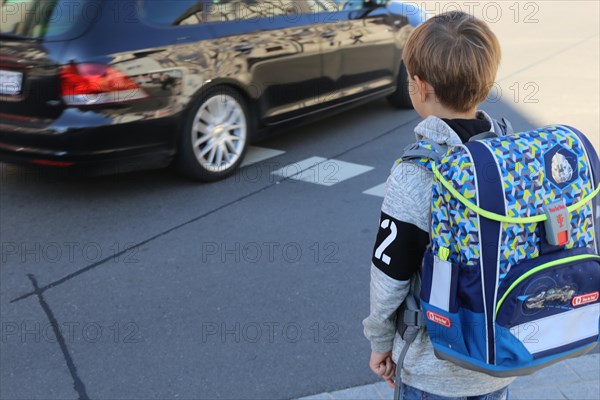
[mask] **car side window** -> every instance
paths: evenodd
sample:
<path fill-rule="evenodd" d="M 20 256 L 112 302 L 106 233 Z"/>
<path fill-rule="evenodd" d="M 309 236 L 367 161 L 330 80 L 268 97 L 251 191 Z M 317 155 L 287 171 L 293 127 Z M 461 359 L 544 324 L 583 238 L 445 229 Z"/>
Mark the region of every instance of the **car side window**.
<path fill-rule="evenodd" d="M 298 0 L 297 3 L 303 3 L 304 5 L 303 12 L 308 13 L 317 13 L 339 11 L 344 11 L 359 10 L 365 7 L 365 4 L 370 0 Z"/>
<path fill-rule="evenodd" d="M 268 18 L 282 16 L 286 16 L 302 13 L 302 5 L 297 3 L 303 3 L 293 0 L 230 0 L 229 2 L 236 2 L 236 11 L 234 15 L 241 20 L 255 20 L 258 18 Z"/>
<path fill-rule="evenodd" d="M 163 26 L 177 26 L 230 21 L 257 20 L 255 19 L 281 16 L 288 16 L 300 13 L 306 14 L 341 11 L 360 10 L 370 3 L 382 2 L 384 0 L 199 0 L 139 0 L 138 11 L 141 19 L 149 24 Z"/>
<path fill-rule="evenodd" d="M 297 3 L 304 5 L 303 10 L 306 13 L 316 13 L 325 12 L 338 11 L 340 8 L 339 0 L 298 0 Z"/>
<path fill-rule="evenodd" d="M 370 0 L 337 0 L 335 1 L 339 4 L 340 10 L 350 11 L 355 10 L 359 10 L 365 7 L 366 3 L 370 2 L 368 1 Z"/>
<path fill-rule="evenodd" d="M 277 16 L 288 15 L 299 12 L 294 7 L 294 2 L 291 0 L 218 0 L 211 3 L 207 17 L 207 22 L 214 22 L 232 21 L 255 20 L 259 18 L 265 18 Z"/>
<path fill-rule="evenodd" d="M 202 19 L 201 15 L 203 11 L 204 2 L 195 0 L 141 0 L 138 4 L 138 14 L 143 21 L 152 25 L 167 26 L 189 25 L 201 23 Z"/>
<path fill-rule="evenodd" d="M 138 13 L 141 20 L 151 25 L 167 26 L 186 25 L 190 24 L 195 19 L 198 24 L 199 20 L 194 15 L 202 10 L 202 2 L 195 0 L 141 0 L 138 4 Z"/>
<path fill-rule="evenodd" d="M 174 26 L 233 21 L 256 20 L 260 18 L 265 18 L 297 14 L 307 12 L 307 1 L 284 0 L 190 0 L 141 0 L 138 7 L 141 19 L 153 25 L 166 26 Z M 324 4 L 329 3 L 335 5 L 335 0 L 315 0 Z"/>
<path fill-rule="evenodd" d="M 177 26 L 201 24 L 215 22 L 236 21 L 256 18 L 261 10 L 255 6 L 263 1 L 247 0 L 146 0 L 141 0 L 139 6 L 139 13 L 142 19 L 150 24 L 164 26 Z"/>

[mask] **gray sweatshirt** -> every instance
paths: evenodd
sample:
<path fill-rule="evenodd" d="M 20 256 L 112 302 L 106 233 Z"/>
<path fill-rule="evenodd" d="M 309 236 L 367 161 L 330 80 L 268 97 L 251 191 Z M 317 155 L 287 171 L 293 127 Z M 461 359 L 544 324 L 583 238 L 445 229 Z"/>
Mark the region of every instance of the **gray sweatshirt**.
<path fill-rule="evenodd" d="M 496 391 L 510 384 L 515 378 L 497 378 L 481 373 L 464 369 L 452 363 L 436 358 L 425 328 L 423 328 L 409 348 L 402 372 L 402 380 L 405 384 L 436 395 L 451 397 L 476 396 Z M 372 264 L 371 268 L 370 297 L 370 315 L 363 321 L 365 337 L 370 340 L 372 351 L 379 353 L 393 352 L 393 360 L 397 362 L 399 354 L 405 344 L 396 332 L 395 313 L 410 290 L 418 297 L 418 283 L 414 276 L 409 280 L 396 280 Z M 432 174 L 424 168 L 412 163 L 396 163 L 387 181 L 384 201 L 382 207 L 382 212 L 402 223 L 411 224 L 428 233 L 430 228 Z M 431 115 L 415 127 L 417 141 L 427 138 L 441 144 L 454 146 L 462 144 L 461 139 L 445 122 Z M 490 116 L 479 110 L 478 119 L 486 119 L 491 123 Z M 387 247 L 394 246 L 393 242 Z"/>

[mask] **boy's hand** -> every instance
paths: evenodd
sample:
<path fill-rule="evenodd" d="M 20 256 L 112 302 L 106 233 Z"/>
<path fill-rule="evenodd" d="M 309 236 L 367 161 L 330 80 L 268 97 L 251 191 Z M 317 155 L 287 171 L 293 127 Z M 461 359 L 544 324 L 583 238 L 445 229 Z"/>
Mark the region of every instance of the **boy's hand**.
<path fill-rule="evenodd" d="M 381 353 L 372 352 L 370 358 L 369 365 L 372 371 L 376 374 L 383 378 L 391 388 L 395 387 L 394 377 L 396 372 L 396 365 L 393 361 L 391 357 L 392 353 L 390 352 L 385 353 L 381 354 Z"/>

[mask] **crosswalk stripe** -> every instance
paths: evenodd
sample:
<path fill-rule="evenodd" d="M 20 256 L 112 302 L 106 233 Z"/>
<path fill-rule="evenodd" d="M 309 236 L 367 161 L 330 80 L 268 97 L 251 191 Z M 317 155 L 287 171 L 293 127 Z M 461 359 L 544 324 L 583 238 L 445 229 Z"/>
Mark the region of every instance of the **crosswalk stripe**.
<path fill-rule="evenodd" d="M 331 186 L 369 171 L 373 169 L 373 167 L 343 161 L 334 159 L 329 159 L 314 156 L 301 161 L 289 164 L 277 170 L 272 172 L 272 174 L 286 178 L 311 183 L 327 186 Z"/>
<path fill-rule="evenodd" d="M 385 195 L 385 187 L 386 183 L 383 183 L 378 185 L 364 191 L 362 192 L 365 194 L 371 195 L 379 197 L 384 197 Z"/>
<path fill-rule="evenodd" d="M 241 167 L 245 167 L 265 160 L 271 158 L 281 155 L 285 153 L 285 151 L 267 148 L 256 146 L 250 146 L 247 151 L 244 161 L 242 162 Z"/>

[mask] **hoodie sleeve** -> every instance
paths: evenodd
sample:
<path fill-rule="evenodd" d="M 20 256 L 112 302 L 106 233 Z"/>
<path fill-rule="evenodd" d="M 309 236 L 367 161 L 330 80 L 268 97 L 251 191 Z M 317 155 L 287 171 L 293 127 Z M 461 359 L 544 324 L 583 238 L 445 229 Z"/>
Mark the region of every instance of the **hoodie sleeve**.
<path fill-rule="evenodd" d="M 431 192 L 431 173 L 413 163 L 400 163 L 393 170 L 386 184 L 386 193 L 383 204 L 379 230 L 374 248 L 370 277 L 370 314 L 363 322 L 365 336 L 370 340 L 372 352 L 385 353 L 392 350 L 396 329 L 396 311 L 408 294 L 410 287 L 410 278 L 420 266 L 424 251 L 429 241 L 428 233 Z"/>

